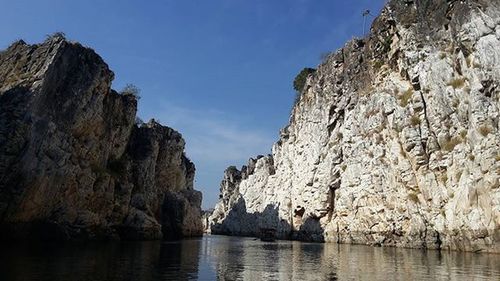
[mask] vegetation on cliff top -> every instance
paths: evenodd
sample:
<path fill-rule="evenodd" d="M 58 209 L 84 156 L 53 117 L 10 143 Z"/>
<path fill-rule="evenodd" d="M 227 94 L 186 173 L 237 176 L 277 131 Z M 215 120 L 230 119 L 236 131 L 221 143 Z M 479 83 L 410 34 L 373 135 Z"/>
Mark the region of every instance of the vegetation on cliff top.
<path fill-rule="evenodd" d="M 136 86 L 132 84 L 127 84 L 120 92 L 120 94 L 124 95 L 128 95 L 132 96 L 137 100 L 141 99 L 140 98 L 140 89 Z"/>
<path fill-rule="evenodd" d="M 316 69 L 312 68 L 306 68 L 308 67 L 304 68 L 303 68 L 295 78 L 293 82 L 293 87 L 296 92 L 296 94 L 294 104 L 296 104 L 300 98 L 301 93 L 303 90 L 308 76 L 316 72 Z"/>
<path fill-rule="evenodd" d="M 294 89 L 298 92 L 300 93 L 303 89 L 306 82 L 308 76 L 316 71 L 316 69 L 312 68 L 305 68 L 301 70 L 301 71 L 295 78 L 293 84 Z"/>

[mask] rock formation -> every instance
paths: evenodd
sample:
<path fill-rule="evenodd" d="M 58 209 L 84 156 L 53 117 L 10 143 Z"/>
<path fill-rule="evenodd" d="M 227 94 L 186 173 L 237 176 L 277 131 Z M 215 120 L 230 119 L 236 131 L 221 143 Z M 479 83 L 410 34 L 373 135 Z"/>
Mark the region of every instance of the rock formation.
<path fill-rule="evenodd" d="M 409 1 L 393 0 L 388 3 L 372 26 L 370 35 L 363 39 L 354 39 L 328 57 L 308 79 L 293 109 L 288 126 L 281 130 L 279 139 L 272 149 L 272 155 L 250 160 L 249 165 L 240 171 L 233 167 L 226 170 L 221 186 L 221 198 L 210 219 L 212 233 L 256 236 L 261 227 L 277 228 L 278 237 L 331 242 L 490 252 L 500 253 L 500 135 L 499 131 L 500 111 L 500 1 L 473 0 L 465 1 Z"/>
<path fill-rule="evenodd" d="M 213 212 L 213 209 L 208 209 L 210 210 L 202 210 L 202 220 L 203 232 L 206 233 L 210 233 L 210 226 L 209 219 Z"/>
<path fill-rule="evenodd" d="M 58 34 L 37 45 L 29 45 L 19 40 L 0 54 L 0 236 L 5 239 L 15 238 L 24 239 L 153 239 L 200 235 L 202 231 L 200 216 L 201 193 L 193 189 L 194 165 L 184 154 L 184 141 L 178 132 L 152 121 L 146 124 L 136 125 L 137 98 L 129 94 L 120 94 L 110 88 L 114 75 L 103 60 L 92 50 L 77 43 L 69 42 Z"/>

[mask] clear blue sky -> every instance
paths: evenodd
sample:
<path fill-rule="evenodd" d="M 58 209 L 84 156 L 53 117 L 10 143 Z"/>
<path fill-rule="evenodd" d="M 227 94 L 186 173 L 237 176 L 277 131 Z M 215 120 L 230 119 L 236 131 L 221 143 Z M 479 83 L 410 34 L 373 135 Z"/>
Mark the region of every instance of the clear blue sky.
<path fill-rule="evenodd" d="M 0 23 L 0 48 L 4 49 L 14 40 L 23 39 L 29 43 L 42 42 L 46 35 L 58 31 L 64 31 L 68 38 L 94 48 L 104 59 L 115 73 L 114 88 L 119 90 L 127 83 L 133 83 L 142 89 L 138 115 L 145 120 L 155 118 L 181 132 L 187 142 L 187 153 L 197 166 L 196 186 L 204 195 L 203 208 L 210 208 L 216 203 L 223 171 L 229 165 L 241 166 L 252 156 L 269 153 L 273 142 L 277 140 L 278 130 L 287 124 L 290 110 L 295 95 L 291 85 L 294 77 L 304 67 L 316 67 L 322 54 L 337 49 L 354 36 L 360 36 L 363 29 L 362 11 L 369 8 L 375 16 L 379 12 L 385 0 L 289 0 L 283 1 L 261 0 L 168 0 L 161 1 L 117 0 L 30 0 L 2 0 Z"/>

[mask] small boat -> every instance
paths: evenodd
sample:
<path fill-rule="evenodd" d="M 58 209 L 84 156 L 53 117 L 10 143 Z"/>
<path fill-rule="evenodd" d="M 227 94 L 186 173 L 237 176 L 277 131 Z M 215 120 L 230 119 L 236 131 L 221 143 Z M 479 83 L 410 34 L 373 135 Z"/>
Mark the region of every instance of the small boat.
<path fill-rule="evenodd" d="M 270 228 L 261 228 L 260 231 L 260 237 L 261 241 L 270 242 L 274 242 L 276 238 L 276 229 Z"/>

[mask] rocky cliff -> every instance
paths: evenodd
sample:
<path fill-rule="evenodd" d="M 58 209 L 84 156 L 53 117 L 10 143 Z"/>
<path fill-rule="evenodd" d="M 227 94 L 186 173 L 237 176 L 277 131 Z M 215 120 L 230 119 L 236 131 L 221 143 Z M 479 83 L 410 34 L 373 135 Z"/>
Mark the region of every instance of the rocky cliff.
<path fill-rule="evenodd" d="M 467 1 L 409 1 L 393 0 L 388 3 L 372 26 L 370 35 L 363 39 L 352 40 L 341 49 L 333 53 L 310 75 L 293 109 L 288 126 L 281 130 L 279 139 L 272 149 L 272 155 L 253 159 L 240 171 L 233 167 L 226 170 L 221 186 L 221 198 L 210 220 L 212 233 L 257 236 L 260 227 L 277 228 L 278 237 L 331 242 L 490 252 L 500 253 L 500 135 L 499 131 L 500 81 L 500 1 L 473 0 Z"/>
<path fill-rule="evenodd" d="M 202 230 L 200 215 L 201 193 L 193 189 L 194 165 L 184 154 L 184 141 L 178 132 L 152 121 L 146 124 L 136 125 L 137 97 L 127 94 L 120 94 L 110 88 L 114 74 L 94 51 L 79 44 L 67 41 L 58 34 L 37 45 L 29 45 L 19 40 L 0 54 L 0 236 L 4 238 L 79 239 L 153 239 L 200 235 Z"/>

